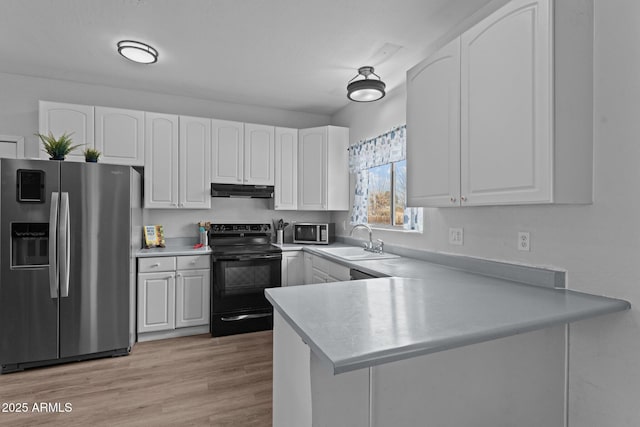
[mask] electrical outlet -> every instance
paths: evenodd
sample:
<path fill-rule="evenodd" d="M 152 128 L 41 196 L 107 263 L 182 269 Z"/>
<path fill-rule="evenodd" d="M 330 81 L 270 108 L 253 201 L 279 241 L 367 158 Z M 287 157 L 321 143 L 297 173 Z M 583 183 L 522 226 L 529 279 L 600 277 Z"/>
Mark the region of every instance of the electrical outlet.
<path fill-rule="evenodd" d="M 463 245 L 463 228 L 449 228 L 449 243 L 453 245 Z"/>
<path fill-rule="evenodd" d="M 517 244 L 518 246 L 518 250 L 523 251 L 530 251 L 530 233 L 528 232 L 518 232 L 518 240 Z"/>

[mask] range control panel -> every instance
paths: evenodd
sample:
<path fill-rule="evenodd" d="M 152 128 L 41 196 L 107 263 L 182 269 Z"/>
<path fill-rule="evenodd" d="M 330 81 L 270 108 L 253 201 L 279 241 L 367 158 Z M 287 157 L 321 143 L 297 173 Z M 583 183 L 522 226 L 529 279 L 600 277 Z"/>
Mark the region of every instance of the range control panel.
<path fill-rule="evenodd" d="M 250 234 L 251 233 L 270 233 L 271 229 L 271 224 L 211 224 L 211 233 L 215 234 L 236 233 Z"/>

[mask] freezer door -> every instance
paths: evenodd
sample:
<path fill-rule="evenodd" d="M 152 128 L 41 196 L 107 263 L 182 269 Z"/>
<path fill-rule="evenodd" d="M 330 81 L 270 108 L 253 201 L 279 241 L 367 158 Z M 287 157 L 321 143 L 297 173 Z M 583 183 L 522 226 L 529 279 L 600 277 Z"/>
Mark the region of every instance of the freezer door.
<path fill-rule="evenodd" d="M 59 161 L 1 159 L 0 164 L 1 187 L 0 192 L 0 364 L 5 365 L 58 359 L 58 297 L 55 255 L 55 242 L 56 224 L 50 224 L 50 220 L 56 221 L 57 205 L 52 202 L 59 191 Z"/>
<path fill-rule="evenodd" d="M 61 165 L 61 186 L 60 231 L 58 251 L 61 258 L 60 262 L 60 358 L 128 348 L 129 343 L 129 311 L 130 167 L 114 165 L 69 162 Z"/>

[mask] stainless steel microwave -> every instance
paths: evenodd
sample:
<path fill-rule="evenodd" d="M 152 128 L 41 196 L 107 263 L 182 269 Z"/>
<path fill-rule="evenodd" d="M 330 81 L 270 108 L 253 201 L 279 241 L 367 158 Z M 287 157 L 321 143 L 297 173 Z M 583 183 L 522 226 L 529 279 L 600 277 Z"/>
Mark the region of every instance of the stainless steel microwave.
<path fill-rule="evenodd" d="M 301 244 L 328 244 L 334 242 L 335 232 L 335 223 L 293 223 L 293 242 Z"/>

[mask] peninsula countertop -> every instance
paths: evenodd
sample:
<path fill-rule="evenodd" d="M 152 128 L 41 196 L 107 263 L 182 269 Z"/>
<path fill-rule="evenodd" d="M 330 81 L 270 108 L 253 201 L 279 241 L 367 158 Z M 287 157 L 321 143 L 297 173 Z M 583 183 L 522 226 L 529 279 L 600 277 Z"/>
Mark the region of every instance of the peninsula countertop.
<path fill-rule="evenodd" d="M 336 374 L 445 350 L 571 322 L 595 316 L 629 309 L 630 305 L 627 301 L 592 295 L 569 290 L 529 285 L 502 279 L 478 275 L 434 265 L 426 268 L 422 278 L 387 277 L 372 279 L 267 289 L 266 296 L 275 308 L 309 346 L 313 352 L 328 363 Z"/>

